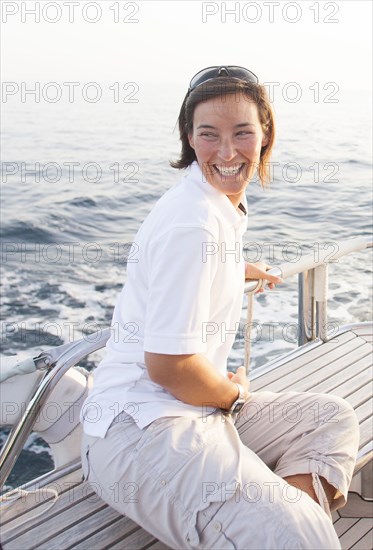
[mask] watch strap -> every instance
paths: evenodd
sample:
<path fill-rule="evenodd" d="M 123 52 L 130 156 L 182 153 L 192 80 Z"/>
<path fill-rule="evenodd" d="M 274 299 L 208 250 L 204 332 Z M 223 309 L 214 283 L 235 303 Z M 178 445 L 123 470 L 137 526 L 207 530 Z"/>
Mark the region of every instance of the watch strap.
<path fill-rule="evenodd" d="M 228 410 L 224 410 L 223 412 L 228 415 L 230 414 L 239 412 L 244 404 L 246 400 L 246 393 L 242 385 L 238 383 L 235 383 L 237 387 L 239 392 L 237 397 Z"/>

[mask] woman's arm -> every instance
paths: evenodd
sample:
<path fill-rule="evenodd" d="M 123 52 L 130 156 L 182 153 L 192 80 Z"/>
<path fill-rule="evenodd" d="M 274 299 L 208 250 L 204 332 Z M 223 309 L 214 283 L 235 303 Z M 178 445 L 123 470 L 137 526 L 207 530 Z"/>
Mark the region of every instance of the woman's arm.
<path fill-rule="evenodd" d="M 248 395 L 249 383 L 247 379 L 244 367 L 238 368 L 236 374 L 229 374 L 230 379 L 222 376 L 216 372 L 213 366 L 207 358 L 201 354 L 175 355 L 170 355 L 145 352 L 145 361 L 151 380 L 163 387 L 178 399 L 186 403 L 198 406 L 211 406 L 225 409 L 229 409 L 232 404 L 238 396 L 238 389 L 236 383 L 241 384 Z"/>

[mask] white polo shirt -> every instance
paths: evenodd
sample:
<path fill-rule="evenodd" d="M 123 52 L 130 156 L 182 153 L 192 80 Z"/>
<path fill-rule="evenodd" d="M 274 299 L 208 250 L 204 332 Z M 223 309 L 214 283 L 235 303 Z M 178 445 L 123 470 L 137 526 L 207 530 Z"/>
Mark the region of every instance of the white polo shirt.
<path fill-rule="evenodd" d="M 206 181 L 198 165 L 195 161 L 182 179 L 162 196 L 141 226 L 136 236 L 127 267 L 127 279 L 114 310 L 111 336 L 106 346 L 106 354 L 94 373 L 93 387 L 83 406 L 81 416 L 85 433 L 103 438 L 114 417 L 124 410 L 134 418 L 141 429 L 162 416 L 187 416 L 199 417 L 212 409 L 187 404 L 177 399 L 149 378 L 144 359 L 144 351 L 165 354 L 188 354 L 199 353 L 207 357 L 218 372 L 226 377 L 227 359 L 233 344 L 241 316 L 245 272 L 242 251 L 242 238 L 247 226 L 247 216 L 235 208 L 227 196 Z M 247 206 L 245 197 L 243 204 L 245 211 Z"/>

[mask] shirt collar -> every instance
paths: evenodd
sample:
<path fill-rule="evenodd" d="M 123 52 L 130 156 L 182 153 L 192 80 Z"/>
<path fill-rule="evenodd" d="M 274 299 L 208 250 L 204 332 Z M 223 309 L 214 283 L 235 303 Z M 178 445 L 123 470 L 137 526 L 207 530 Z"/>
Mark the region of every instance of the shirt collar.
<path fill-rule="evenodd" d="M 190 167 L 188 175 L 210 199 L 216 206 L 229 225 L 235 226 L 244 222 L 247 224 L 247 202 L 245 194 L 242 201 L 239 206 L 240 212 L 234 207 L 232 203 L 226 195 L 208 183 L 199 166 L 195 160 Z"/>

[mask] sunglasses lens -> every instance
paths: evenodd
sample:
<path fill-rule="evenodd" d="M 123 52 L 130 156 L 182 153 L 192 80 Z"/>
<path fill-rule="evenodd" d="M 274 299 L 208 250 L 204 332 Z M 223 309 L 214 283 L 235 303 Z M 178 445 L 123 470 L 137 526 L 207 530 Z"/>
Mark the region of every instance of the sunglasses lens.
<path fill-rule="evenodd" d="M 229 70 L 230 76 L 234 76 L 233 77 L 242 79 L 250 82 L 257 83 L 259 82 L 258 77 L 252 72 L 247 69 L 239 67 L 235 67 L 231 69 L 233 70 Z"/>
<path fill-rule="evenodd" d="M 218 76 L 218 68 L 216 67 L 211 67 L 213 68 L 204 69 L 196 74 L 192 79 L 190 83 L 189 89 L 192 90 L 204 82 L 210 79 L 214 78 Z"/>
<path fill-rule="evenodd" d="M 192 79 L 189 86 L 189 91 L 193 90 L 198 86 L 207 81 L 217 77 L 227 76 L 235 78 L 240 79 L 257 84 L 259 81 L 257 76 L 246 68 L 235 66 L 228 66 L 226 67 L 211 67 L 204 69 L 196 74 Z"/>

